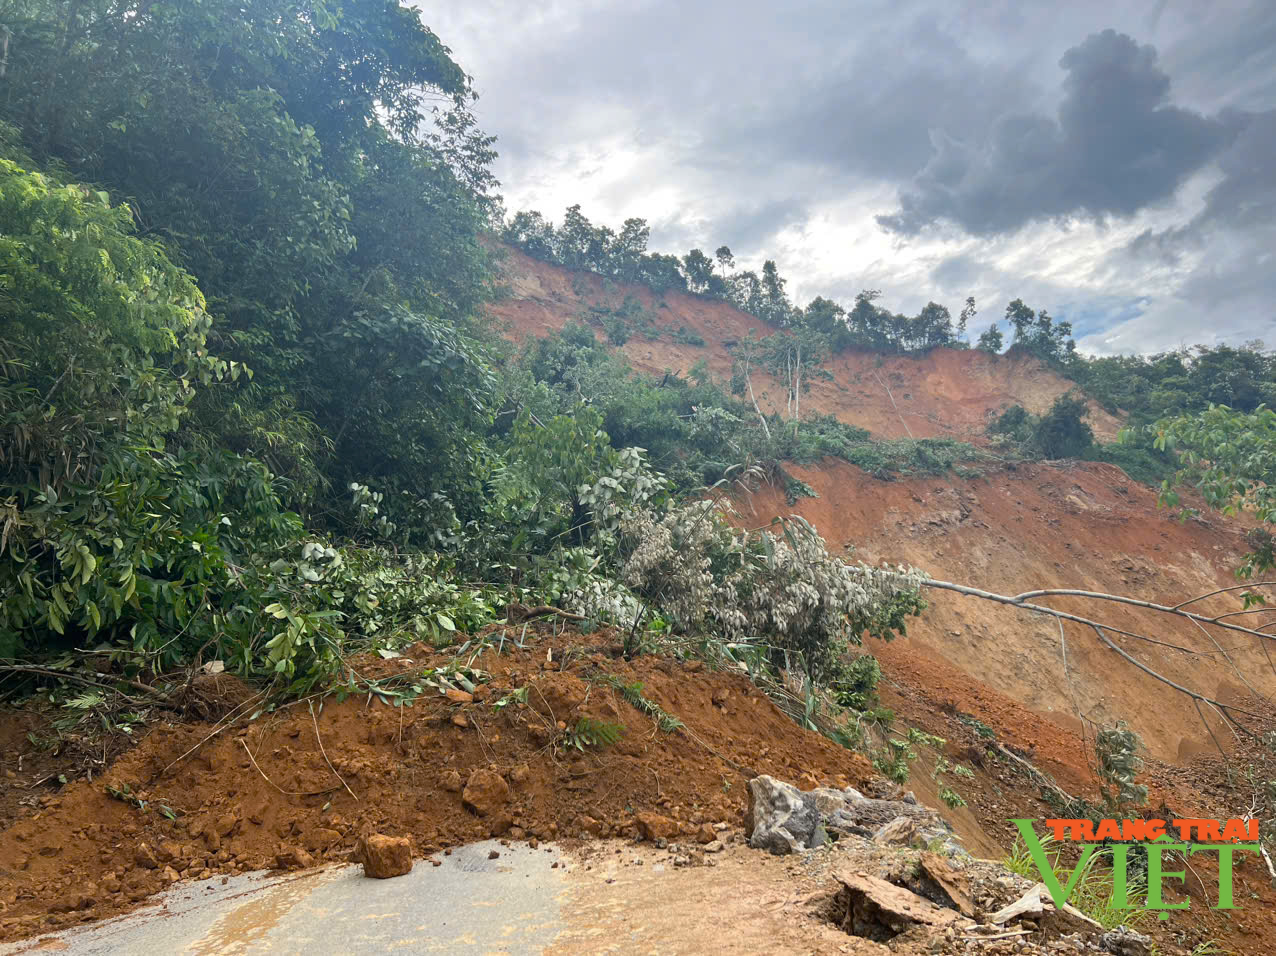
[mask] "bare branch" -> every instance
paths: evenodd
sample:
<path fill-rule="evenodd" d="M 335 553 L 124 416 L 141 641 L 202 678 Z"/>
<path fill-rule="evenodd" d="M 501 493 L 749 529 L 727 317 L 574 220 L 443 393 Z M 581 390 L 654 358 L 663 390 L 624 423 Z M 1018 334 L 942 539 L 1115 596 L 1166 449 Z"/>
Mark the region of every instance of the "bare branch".
<path fill-rule="evenodd" d="M 1276 581 L 1266 581 L 1262 582 L 1256 582 L 1217 589 L 1192 598 L 1174 607 L 1175 611 L 1190 604 L 1195 603 L 1209 597 L 1224 593 L 1256 587 L 1271 586 L 1276 586 Z"/>
<path fill-rule="evenodd" d="M 1026 596 L 1062 594 L 1091 597 L 1139 606 L 1206 623 L 1215 623 L 1211 619 L 1172 607 L 1096 592 L 1056 589 L 1031 592 L 1014 596 L 1002 595 L 980 589 L 932 579 L 924 579 L 922 585 L 955 592 L 1052 616 L 1061 621 L 1068 620 L 1083 624 L 1093 629 L 1101 642 L 1128 662 L 1154 679 L 1187 696 L 1197 704 L 1204 703 L 1214 706 L 1230 725 L 1253 737 L 1254 733 L 1238 721 L 1233 713 L 1258 718 L 1259 714 L 1211 698 L 1171 680 L 1137 659 L 1110 639 L 1108 632 L 1171 647 L 1178 647 L 1077 615 L 1050 607 L 1028 602 Z M 1229 628 L 1269 638 L 1273 637 L 1233 625 Z"/>
<path fill-rule="evenodd" d="M 1091 627 L 1098 623 L 1083 617 L 1046 606 L 1029 603 L 1020 599 L 1021 596 L 1008 596 L 934 579 L 924 579 L 921 585 L 944 589 L 1013 606 L 1041 612 L 1065 620 L 1069 620 Z M 1176 650 L 1197 656 L 1213 657 L 1213 655 L 1180 645 L 1157 640 L 1138 633 L 1103 624 L 1104 628 L 1113 633 L 1152 644 Z M 1275 639 L 1276 635 L 1265 635 Z"/>
<path fill-rule="evenodd" d="M 1007 603 L 1023 605 L 1025 599 L 1046 596 L 1075 596 L 1124 604 L 1168 613 L 1235 631 L 1276 641 L 1276 635 L 1267 634 L 1261 631 L 1222 621 L 1220 617 L 1210 617 L 1181 609 L 1184 605 L 1170 606 L 1119 595 L 1075 589 L 1044 589 L 1024 592 L 1008 599 Z M 1230 589 L 1220 589 L 1219 593 Z"/>

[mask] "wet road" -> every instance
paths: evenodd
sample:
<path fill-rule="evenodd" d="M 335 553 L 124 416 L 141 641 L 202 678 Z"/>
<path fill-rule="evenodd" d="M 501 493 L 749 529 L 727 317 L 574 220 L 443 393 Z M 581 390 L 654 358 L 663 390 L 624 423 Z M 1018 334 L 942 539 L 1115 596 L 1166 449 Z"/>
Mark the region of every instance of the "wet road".
<path fill-rule="evenodd" d="M 566 890 L 565 865 L 551 866 L 561 859 L 552 847 L 533 850 L 524 845 L 505 846 L 489 841 L 458 848 L 449 856 L 438 855 L 440 867 L 419 859 L 409 875 L 389 880 L 367 879 L 360 866 L 352 865 L 288 875 L 260 873 L 181 884 L 160 897 L 158 903 L 124 917 L 0 947 L 0 954 L 64 952 L 75 956 L 181 954 L 203 956 L 262 953 L 482 953 L 537 954 L 563 930 L 560 901 Z"/>

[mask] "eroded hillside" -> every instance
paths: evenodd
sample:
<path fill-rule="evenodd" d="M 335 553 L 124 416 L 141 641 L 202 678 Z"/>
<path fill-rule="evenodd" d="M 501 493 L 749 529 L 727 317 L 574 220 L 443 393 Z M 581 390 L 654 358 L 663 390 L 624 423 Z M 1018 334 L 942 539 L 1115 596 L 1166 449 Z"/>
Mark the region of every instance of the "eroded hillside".
<path fill-rule="evenodd" d="M 1097 590 L 1171 604 L 1235 581 L 1231 573 L 1244 549 L 1242 525 L 1214 517 L 1181 523 L 1156 505 L 1154 492 L 1109 464 L 1038 464 L 986 468 L 980 477 L 907 478 L 883 482 L 846 463 L 830 460 L 819 466 L 789 469 L 819 494 L 790 506 L 781 487 L 762 487 L 737 502 L 754 523 L 793 511 L 809 519 L 833 546 L 854 546 L 862 558 L 912 563 L 938 578 L 1008 594 L 1049 586 Z M 984 717 L 1026 747 L 1049 749 L 1043 735 L 1076 736 L 1084 721 L 1095 727 L 1126 719 L 1161 760 L 1185 760 L 1213 743 L 1193 703 L 1101 645 L 1094 633 L 1071 624 L 1065 632 L 1069 667 L 1065 678 L 1058 622 L 1050 618 L 946 592 L 929 592 L 931 607 L 903 641 L 873 648 L 887 667 L 901 674 L 958 674 L 969 698 L 979 685 L 988 688 L 990 698 L 1041 717 L 1043 725 L 990 705 Z M 803 413 L 826 413 L 883 437 L 948 436 L 978 441 L 991 418 L 1015 402 L 1038 414 L 1075 385 L 1031 357 L 940 349 L 919 358 L 852 353 L 836 356 L 802 402 Z M 659 297 L 646 288 L 568 271 L 510 249 L 505 265 L 510 296 L 491 309 L 513 339 L 544 335 L 575 319 L 594 322 L 629 299 L 640 303 L 660 337 L 633 335 L 621 348 L 642 372 L 687 371 L 700 360 L 723 382 L 732 374 L 728 346 L 763 323 L 722 302 L 674 292 Z M 1276 691 L 1273 673 L 1261 647 L 1240 634 L 1217 643 L 1188 620 L 1167 620 L 1137 609 L 1065 597 L 1069 608 L 1164 642 L 1156 646 L 1124 638 L 1123 648 L 1162 676 L 1228 703 Z M 762 372 L 753 379 L 764 411 L 783 410 L 783 387 Z M 1114 438 L 1121 422 L 1092 404 L 1090 420 L 1100 438 Z M 1241 608 L 1238 598 L 1223 594 L 1202 607 L 1219 613 Z M 673 340 L 679 328 L 697 332 L 704 345 Z M 1077 752 L 1072 773 L 1083 772 L 1086 758 Z"/>
<path fill-rule="evenodd" d="M 978 441 L 992 417 L 1014 403 L 1042 415 L 1058 397 L 1075 386 L 1029 355 L 995 356 L 972 350 L 936 349 L 922 357 L 888 356 L 853 351 L 836 356 L 825 366 L 832 378 L 814 380 L 802 400 L 803 413 L 832 414 L 846 423 L 867 429 L 879 438 L 951 437 Z M 614 282 L 589 273 L 575 272 L 531 258 L 517 249 L 504 247 L 503 269 L 509 296 L 490 307 L 490 312 L 515 341 L 548 334 L 573 320 L 598 322 L 602 310 L 620 310 L 628 299 L 638 304 L 660 337 L 656 341 L 635 333 L 621 348 L 635 369 L 658 375 L 668 370 L 685 374 L 702 359 L 715 378 L 729 381 L 733 363 L 727 347 L 755 329 L 760 336 L 774 332 L 762 320 L 741 312 L 725 302 L 673 291 L 658 295 L 643 285 Z M 784 412 L 784 386 L 760 369 L 754 373 L 754 386 L 763 412 Z M 1091 402 L 1089 421 L 1100 440 L 1112 440 L 1121 425 L 1118 420 Z M 703 346 L 676 341 L 675 334 L 680 328 L 703 339 Z"/>

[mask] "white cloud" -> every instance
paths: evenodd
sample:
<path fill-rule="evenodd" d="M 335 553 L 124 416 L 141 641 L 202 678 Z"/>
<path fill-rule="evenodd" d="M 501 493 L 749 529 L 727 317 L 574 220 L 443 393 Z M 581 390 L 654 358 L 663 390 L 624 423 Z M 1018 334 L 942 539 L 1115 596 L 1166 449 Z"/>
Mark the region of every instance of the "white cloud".
<path fill-rule="evenodd" d="M 932 136 L 982 137 L 1006 113 L 1055 115 L 1064 97 L 1059 58 L 1092 34 L 1110 27 L 1155 46 L 1175 104 L 1212 118 L 1227 107 L 1255 111 L 1276 106 L 1276 19 L 1265 2 L 1029 4 L 1014 0 L 956 6 L 934 0 L 846 4 L 825 0 L 783 6 L 738 0 L 689 5 L 657 0 L 626 4 L 557 1 L 531 7 L 502 0 L 474 0 L 428 11 L 425 17 L 476 80 L 480 123 L 499 138 L 497 171 L 509 209 L 537 208 L 556 220 L 568 204 L 580 203 L 590 219 L 615 225 L 632 215 L 651 222 L 654 250 L 676 252 L 728 243 L 750 267 L 774 257 L 800 301 L 821 293 L 847 300 L 863 287 L 881 288 L 887 307 L 911 312 L 932 298 L 954 307 L 972 293 L 980 300 L 980 327 L 1016 297 L 1076 322 L 1085 350 L 1158 349 L 1191 342 L 1274 337 L 1269 301 L 1276 301 L 1276 272 L 1264 254 L 1272 235 L 1213 223 L 1205 247 L 1168 241 L 1199 214 L 1220 173 L 1210 165 L 1160 200 L 1107 223 L 1049 221 L 977 240 L 950 226 L 904 242 L 881 231 L 872 217 L 893 210 L 897 194 L 925 165 Z M 1130 252 L 1144 235 L 1166 238 L 1158 254 Z"/>

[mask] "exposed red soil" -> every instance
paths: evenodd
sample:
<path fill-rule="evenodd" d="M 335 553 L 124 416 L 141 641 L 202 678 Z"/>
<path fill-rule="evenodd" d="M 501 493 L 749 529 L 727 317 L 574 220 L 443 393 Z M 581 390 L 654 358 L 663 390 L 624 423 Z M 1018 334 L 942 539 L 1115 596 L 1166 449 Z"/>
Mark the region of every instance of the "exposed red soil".
<path fill-rule="evenodd" d="M 1245 549 L 1242 523 L 1210 518 L 1180 522 L 1156 505 L 1154 491 L 1131 481 L 1115 466 L 1096 463 L 1028 464 L 969 480 L 951 477 L 880 481 L 845 463 L 830 462 L 818 467 L 789 469 L 822 496 L 787 506 L 782 489 L 765 486 L 739 504 L 750 523 L 794 511 L 812 522 L 834 548 L 853 544 L 862 560 L 912 563 L 937 578 L 1011 595 L 1036 588 L 1061 587 L 1110 592 L 1172 605 L 1205 591 L 1237 583 L 1232 572 Z M 1215 746 L 1192 702 L 1118 657 L 1082 625 L 1066 624 L 1068 679 L 1064 677 L 1059 625 L 1055 619 L 944 591 L 928 590 L 929 610 L 911 626 L 907 638 L 881 650 L 883 665 L 904 671 L 923 658 L 941 674 L 956 672 L 1040 715 L 1058 733 L 1077 732 L 1083 719 L 1104 726 L 1125 719 L 1157 758 L 1181 761 Z M 1126 651 L 1169 679 L 1229 703 L 1251 695 L 1240 675 L 1268 698 L 1276 695 L 1276 675 L 1258 643 L 1239 634 L 1214 635 L 1239 668 L 1239 675 L 1195 624 L 1149 611 L 1075 597 L 1040 600 L 1187 649 L 1179 650 L 1115 637 Z M 1218 614 L 1242 607 L 1234 592 L 1200 604 Z M 1049 746 L 1040 731 L 1022 745 Z"/>
<path fill-rule="evenodd" d="M 528 642 L 527 649 L 486 650 L 472 664 L 492 675 L 473 702 L 458 703 L 430 689 L 410 707 L 393 707 L 362 695 L 338 703 L 329 697 L 315 719 L 303 702 L 210 737 L 216 725 L 195 723 L 156 726 L 102 778 L 73 783 L 31 807 L 17 807 L 18 818 L 0 836 L 0 938 L 13 938 L 121 912 L 175 879 L 346 858 L 365 832 L 410 837 L 419 856 L 494 834 L 520 839 L 637 836 L 636 813 L 651 812 L 672 820 L 675 831 L 690 835 L 718 821 L 738 826 L 747 803 L 746 780 L 764 772 L 803 785 L 863 786 L 874 774 L 864 758 L 794 724 L 743 676 L 664 658 L 617 659 L 610 635 L 546 637 Z M 510 790 L 509 802 L 485 817 L 464 808 L 460 787 L 483 768 L 493 770 Z M 684 730 L 666 734 L 598 677 L 605 674 L 643 683 L 643 695 L 686 723 Z M 564 749 L 559 724 L 573 728 L 580 716 L 623 726 L 623 735 L 609 748 Z M 381 677 L 444 664 L 451 656 L 418 646 L 399 659 L 356 662 L 364 677 Z M 147 810 L 107 795 L 108 785 L 146 800 Z M 528 704 L 493 705 L 517 688 L 527 688 Z"/>
<path fill-rule="evenodd" d="M 1058 621 L 945 591 L 929 590 L 929 607 L 900 640 L 868 643 L 888 678 L 881 685 L 883 702 L 898 713 L 900 722 L 946 738 L 945 755 L 974 769 L 974 780 L 951 780 L 969 805 L 956 812 L 983 836 L 966 838 L 972 848 L 1012 845 L 1012 817 L 1057 815 L 1034 782 L 1005 762 L 987 758 L 985 741 L 957 715 L 974 717 L 1069 792 L 1097 802 L 1098 788 L 1092 771 L 1094 730 L 1124 720 L 1140 734 L 1149 751 L 1139 781 L 1148 787 L 1151 815 L 1222 818 L 1243 814 L 1252 796 L 1236 769 L 1254 762 L 1254 754 L 1218 755 L 1215 738 L 1232 754 L 1237 740 L 1208 709 L 1209 730 L 1192 702 L 1101 646 L 1091 629 L 1065 623 L 1069 673 L 1064 677 Z M 944 478 L 879 481 L 840 461 L 790 470 L 822 495 L 787 506 L 782 489 L 764 487 L 737 502 L 751 525 L 794 511 L 814 523 L 833 546 L 854 545 L 863 560 L 912 563 L 948 580 L 1011 595 L 1038 587 L 1064 587 L 1111 592 L 1170 605 L 1215 588 L 1232 585 L 1246 524 L 1212 517 L 1180 522 L 1156 507 L 1155 494 L 1108 464 L 1022 465 L 972 480 Z M 1116 638 L 1126 651 L 1171 680 L 1263 716 L 1249 723 L 1260 732 L 1271 728 L 1276 674 L 1260 646 L 1246 635 L 1213 634 L 1237 666 L 1233 668 L 1199 627 L 1149 611 L 1075 597 L 1039 600 L 1183 647 L 1187 652 Z M 1235 953 L 1276 953 L 1276 925 L 1266 918 L 1276 904 L 1276 893 L 1261 861 L 1249 859 L 1236 868 L 1238 911 L 1213 911 L 1216 869 L 1196 857 L 1186 892 L 1166 899 L 1191 899 L 1190 911 L 1149 929 L 1167 943 L 1184 933 L 1190 946 L 1212 938 Z M 934 758 L 924 758 L 909 783 L 926 803 L 937 803 L 936 785 L 926 777 Z M 1201 601 L 1202 612 L 1219 613 L 1242 608 L 1235 593 Z"/>
<path fill-rule="evenodd" d="M 1233 816 L 1249 806 L 1232 773 L 1248 756 L 1218 757 L 1215 738 L 1231 751 L 1235 740 L 1207 710 L 1208 728 L 1192 702 L 1102 646 L 1093 632 L 1073 623 L 1064 627 L 1068 664 L 1065 676 L 1059 627 L 1056 620 L 949 592 L 927 591 L 930 607 L 901 640 L 870 645 L 886 673 L 881 695 L 904 722 L 946 737 L 948 758 L 975 763 L 976 779 L 958 784 L 971 806 L 946 813 L 974 850 L 994 855 L 1012 841 L 1008 818 L 1049 813 L 1034 784 L 993 764 L 977 766 L 980 738 L 956 714 L 972 715 L 1071 792 L 1094 798 L 1091 739 L 1095 728 L 1126 720 L 1145 742 L 1150 805 L 1206 816 Z M 797 513 L 813 523 L 832 547 L 853 546 L 862 560 L 910 563 L 941 579 L 1008 594 L 1052 586 L 1109 592 L 1172 605 L 1215 588 L 1232 585 L 1248 522 L 1211 515 L 1181 523 L 1156 506 L 1156 495 L 1114 466 L 1094 463 L 1035 464 L 989 469 L 982 478 L 915 477 L 883 482 L 842 461 L 787 469 L 821 496 L 788 505 L 781 487 L 764 487 L 737 500 L 742 523 L 755 527 L 778 515 Z M 1038 413 L 1075 386 L 1029 356 L 941 350 L 913 358 L 848 353 L 829 362 L 832 381 L 816 381 L 802 400 L 803 414 L 824 412 L 883 437 L 949 436 L 980 443 L 987 423 L 1012 403 Z M 664 295 L 543 264 L 512 249 L 506 267 L 512 296 L 491 309 L 515 341 L 546 334 L 599 304 L 613 309 L 633 295 L 664 329 L 693 329 L 707 341 L 704 347 L 631 337 L 622 350 L 634 367 L 645 372 L 686 371 L 702 358 L 720 382 L 731 374 L 726 345 L 755 328 L 760 336 L 774 331 L 725 304 L 678 293 Z M 1244 635 L 1214 632 L 1216 644 L 1190 622 L 1094 600 L 1060 596 L 1043 602 L 1153 637 L 1179 649 L 1114 638 L 1123 649 L 1170 680 L 1261 714 L 1260 727 L 1273 717 L 1276 672 L 1262 648 Z M 1238 869 L 1242 912 L 1210 912 L 1201 887 L 1192 880 L 1192 913 L 1155 930 L 1163 936 L 1175 927 L 1195 942 L 1213 937 L 1237 953 L 1276 953 L 1276 934 L 1265 919 L 1276 899 L 1262 868 L 1249 862 Z M 753 380 L 764 411 L 784 411 L 784 388 L 761 372 Z M 1101 440 L 1111 440 L 1122 423 L 1092 404 L 1089 420 Z M 1227 593 L 1200 603 L 1201 612 L 1218 614 L 1243 608 L 1237 595 Z M 908 783 L 927 804 L 937 804 L 936 784 L 917 771 Z"/>
<path fill-rule="evenodd" d="M 687 829 L 718 821 L 737 822 L 744 807 L 746 777 L 761 771 L 808 786 L 862 784 L 874 774 L 865 760 L 795 726 L 742 677 L 659 659 L 617 660 L 609 636 L 542 636 L 527 650 L 488 651 L 473 664 L 494 675 L 479 701 L 459 704 L 430 693 L 405 709 L 372 700 L 327 701 L 315 720 L 303 702 L 203 741 L 215 724 L 157 725 L 103 777 L 80 751 L 40 751 L 25 735 L 37 727 L 28 714 L 0 716 L 0 750 L 7 773 L 0 785 L 0 868 L 0 938 L 12 938 L 125 910 L 178 876 L 234 872 L 296 861 L 345 859 L 366 831 L 408 836 L 422 856 L 493 832 L 493 820 L 465 809 L 455 783 L 489 767 L 510 785 L 513 797 L 494 829 L 527 839 L 633 834 L 637 812 L 657 812 Z M 982 739 L 958 715 L 972 715 L 1071 792 L 1094 797 L 1091 757 L 1082 729 L 1126 720 L 1147 744 L 1150 805 L 1203 816 L 1232 816 L 1245 808 L 1193 704 L 1120 658 L 1079 625 L 1064 626 L 1069 669 L 1063 671 L 1059 628 L 1055 620 L 943 591 L 929 591 L 930 607 L 897 642 L 870 644 L 887 674 L 881 694 L 903 722 L 944 736 L 948 758 L 974 767 L 975 779 L 954 781 L 970 806 L 943 812 L 974 852 L 996 857 L 1010 842 L 1009 817 L 1050 814 L 1034 782 L 981 754 Z M 912 563 L 939 578 L 1009 594 L 1040 587 L 1092 588 L 1170 604 L 1231 583 L 1245 524 L 1213 518 L 1179 523 L 1155 506 L 1155 494 L 1107 464 L 1023 465 L 971 478 L 874 479 L 847 463 L 789 468 L 821 496 L 788 506 L 781 488 L 763 487 L 736 502 L 750 526 L 793 511 L 813 522 L 834 548 L 853 544 L 863 560 Z M 885 437 L 946 435 L 977 441 L 989 419 L 1013 402 L 1039 413 L 1072 385 L 1029 357 L 938 350 L 920 358 L 843 355 L 803 401 L 803 412 L 826 412 Z M 506 271 L 514 296 L 492 307 L 514 340 L 547 333 L 599 302 L 616 307 L 632 294 L 669 330 L 683 325 L 706 338 L 705 347 L 632 339 L 623 349 L 637 369 L 686 371 L 702 357 L 719 380 L 731 374 L 726 343 L 763 324 L 723 304 L 675 293 L 664 296 L 547 266 L 511 250 Z M 1180 646 L 1180 650 L 1120 639 L 1123 649 L 1172 680 L 1270 715 L 1276 677 L 1263 652 L 1242 635 L 1216 636 L 1237 667 L 1191 623 L 1079 598 L 1054 598 L 1059 606 Z M 1237 913 L 1209 912 L 1202 888 L 1191 882 L 1193 910 L 1154 931 L 1187 930 L 1191 942 L 1213 937 L 1238 953 L 1276 953 L 1276 931 L 1264 922 L 1276 898 L 1257 865 L 1238 866 Z M 688 732 L 665 735 L 607 685 L 585 679 L 602 673 L 644 681 L 644 694 L 687 723 Z M 622 724 L 626 732 L 612 748 L 565 753 L 554 739 L 580 716 Z M 359 662 L 365 678 L 442 663 L 447 656 L 417 647 L 405 659 Z M 925 764 L 907 784 L 930 806 L 940 801 Z M 783 406 L 782 388 L 758 375 L 763 407 Z M 149 810 L 106 796 L 105 783 L 141 794 Z M 1120 423 L 1092 408 L 1095 431 L 1109 437 Z M 491 705 L 516 687 L 528 687 L 528 704 Z M 1234 594 L 1201 604 L 1216 613 L 1241 608 Z M 56 774 L 95 776 L 57 790 Z M 1230 749 L 1230 736 L 1212 719 L 1212 731 Z"/>
<path fill-rule="evenodd" d="M 973 350 L 936 349 L 921 357 L 883 356 L 852 351 L 835 357 L 825 366 L 832 380 L 812 380 L 810 392 L 802 396 L 803 413 L 829 414 L 884 438 L 954 437 L 981 443 L 986 425 L 1005 408 L 1018 403 L 1037 415 L 1047 410 L 1055 399 L 1076 386 L 1025 353 L 996 356 Z M 704 360 L 713 376 L 723 383 L 731 378 L 732 359 L 725 345 L 743 339 L 752 328 L 760 338 L 776 330 L 724 302 L 672 291 L 659 296 L 644 286 L 610 281 L 588 273 L 569 271 L 534 259 L 515 249 L 505 247 L 504 278 L 511 294 L 488 309 L 515 342 L 546 335 L 574 319 L 587 318 L 589 306 L 620 307 L 629 296 L 638 301 L 664 333 L 658 342 L 634 334 L 621 349 L 635 369 L 651 373 L 688 372 L 697 361 Z M 753 384 L 761 407 L 767 412 L 785 412 L 785 387 L 764 371 L 756 371 Z M 1101 439 L 1112 440 L 1121 423 L 1092 402 L 1089 422 Z M 670 333 L 682 326 L 703 336 L 704 347 L 672 342 Z"/>

